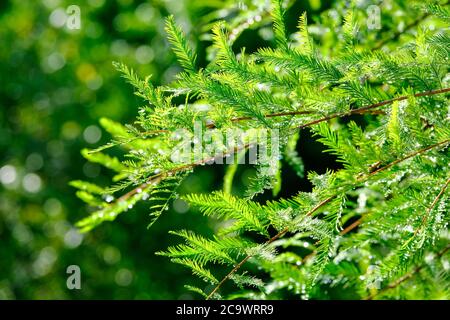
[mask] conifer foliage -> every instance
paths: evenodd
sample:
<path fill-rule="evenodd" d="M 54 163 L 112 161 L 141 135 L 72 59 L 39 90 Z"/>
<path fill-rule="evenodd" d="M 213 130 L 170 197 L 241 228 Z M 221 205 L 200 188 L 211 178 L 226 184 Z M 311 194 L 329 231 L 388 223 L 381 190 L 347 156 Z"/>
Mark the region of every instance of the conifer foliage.
<path fill-rule="evenodd" d="M 306 14 L 299 13 L 298 30 L 289 32 L 284 19 L 289 2 L 273 0 L 270 12 L 273 22 L 274 45 L 249 53 L 233 46 L 233 33 L 224 22 L 218 22 L 212 29 L 212 50 L 214 57 L 207 66 L 200 66 L 194 49 L 172 16 L 167 19 L 168 38 L 183 70 L 169 86 L 153 87 L 150 77 L 143 79 L 125 65 L 116 62 L 116 67 L 146 102 L 134 124 L 124 126 L 104 118 L 100 124 L 114 137 L 110 144 L 94 150 L 83 150 L 84 157 L 116 172 L 112 186 L 102 187 L 88 182 L 74 181 L 78 196 L 97 210 L 77 224 L 85 232 L 106 221 L 111 221 L 141 201 L 150 202 L 153 224 L 177 196 L 177 187 L 195 168 L 221 158 L 246 157 L 256 145 L 252 138 L 262 130 L 279 130 L 280 156 L 255 160 L 256 174 L 245 195 L 230 194 L 237 163 L 228 165 L 223 189 L 211 193 L 182 195 L 192 208 L 221 222 L 220 227 L 213 236 L 201 235 L 176 225 L 171 233 L 180 239 L 180 243 L 158 253 L 187 268 L 207 284 L 197 287 L 185 285 L 191 290 L 208 299 L 229 298 L 285 298 L 320 299 L 333 298 L 336 290 L 346 293 L 341 298 L 371 299 L 378 298 L 450 298 L 447 251 L 449 247 L 450 121 L 448 95 L 450 91 L 449 62 L 450 38 L 448 32 L 449 14 L 447 2 L 429 0 L 416 3 L 411 1 L 379 2 L 382 21 L 381 30 L 367 27 L 367 5 L 356 4 L 349 6 L 340 0 L 314 23 L 309 23 Z M 341 168 L 323 173 L 304 172 L 303 163 L 296 150 L 299 137 L 306 129 L 337 158 Z M 260 202 L 257 195 L 272 189 L 275 196 L 282 187 L 281 164 L 291 166 L 299 177 L 307 177 L 313 186 L 311 192 L 299 192 L 292 197 Z M 223 135 L 230 129 L 240 129 L 244 137 L 241 144 L 230 146 L 214 136 Z M 183 139 L 191 146 L 202 145 L 200 154 L 193 152 L 179 162 L 173 156 Z M 120 160 L 106 153 L 111 146 L 127 150 L 124 159 Z M 212 137 L 209 142 L 195 140 L 198 126 Z M 410 22 L 398 28 L 398 9 L 406 14 L 402 19 Z"/>

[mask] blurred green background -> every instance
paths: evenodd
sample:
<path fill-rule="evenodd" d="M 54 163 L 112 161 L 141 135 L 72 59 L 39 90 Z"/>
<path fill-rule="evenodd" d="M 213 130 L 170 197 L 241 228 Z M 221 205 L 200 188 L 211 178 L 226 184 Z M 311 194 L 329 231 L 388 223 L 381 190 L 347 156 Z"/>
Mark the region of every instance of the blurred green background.
<path fill-rule="evenodd" d="M 246 46 L 251 50 L 272 40 L 266 1 L 164 0 L 147 1 L 129 0 L 94 0 L 76 1 L 56 0 L 2 0 L 0 4 L 0 293 L 0 299 L 187 299 L 192 297 L 182 285 L 194 281 L 189 272 L 153 252 L 164 249 L 175 240 L 166 234 L 169 229 L 189 228 L 206 234 L 214 229 L 214 223 L 189 210 L 179 199 L 151 230 L 147 230 L 148 209 L 143 205 L 85 235 L 79 234 L 73 224 L 90 213 L 68 185 L 69 181 L 78 179 L 94 181 L 98 184 L 108 184 L 110 173 L 82 158 L 80 150 L 86 147 L 97 147 L 110 139 L 98 125 L 100 117 L 107 117 L 122 123 L 132 122 L 142 101 L 133 94 L 132 90 L 112 67 L 112 61 L 122 61 L 134 68 L 141 76 L 152 74 L 152 83 L 167 84 L 180 69 L 165 39 L 164 17 L 172 13 L 199 49 L 200 60 L 205 65 L 208 59 L 208 38 L 201 35 L 210 29 L 210 22 L 224 18 L 236 27 L 249 20 L 259 22 L 258 30 L 248 30 L 240 36 L 238 46 Z M 223 168 L 209 168 L 198 171 L 185 182 L 181 192 L 199 192 L 221 188 Z M 327 0 L 296 1 L 288 26 L 295 28 L 297 18 L 302 11 L 319 12 L 330 5 Z M 82 290 L 69 290 L 66 286 L 66 267 L 77 264 L 81 269 Z M 74 4 L 80 7 L 81 30 L 67 29 L 67 8 Z M 308 157 L 305 161 L 308 170 Z"/>

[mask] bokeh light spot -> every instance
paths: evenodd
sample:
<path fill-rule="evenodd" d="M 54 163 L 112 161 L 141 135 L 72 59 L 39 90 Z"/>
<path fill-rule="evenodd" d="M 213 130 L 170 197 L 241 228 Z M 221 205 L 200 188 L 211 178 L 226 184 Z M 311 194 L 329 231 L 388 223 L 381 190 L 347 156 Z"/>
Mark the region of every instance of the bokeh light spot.
<path fill-rule="evenodd" d="M 98 142 L 101 139 L 102 133 L 99 127 L 94 125 L 91 125 L 84 130 L 83 135 L 84 138 L 86 142 L 93 144 Z"/>
<path fill-rule="evenodd" d="M 17 177 L 17 172 L 15 167 L 11 165 L 4 165 L 0 170 L 0 181 L 5 185 L 14 183 Z"/>
<path fill-rule="evenodd" d="M 30 173 L 25 175 L 22 181 L 22 185 L 24 189 L 28 192 L 32 193 L 36 193 L 39 192 L 42 186 L 42 183 L 41 178 L 36 174 L 34 173 Z"/>
<path fill-rule="evenodd" d="M 127 269 L 123 268 L 123 269 L 118 270 L 115 276 L 115 282 L 120 286 L 128 286 L 132 283 L 133 277 L 133 275 L 131 271 Z"/>

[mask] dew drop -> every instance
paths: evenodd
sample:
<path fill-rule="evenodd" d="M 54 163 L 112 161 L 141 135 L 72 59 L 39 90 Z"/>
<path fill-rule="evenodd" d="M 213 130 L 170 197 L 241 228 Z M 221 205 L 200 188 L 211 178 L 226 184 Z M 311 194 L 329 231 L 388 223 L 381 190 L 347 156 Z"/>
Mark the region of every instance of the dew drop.
<path fill-rule="evenodd" d="M 105 196 L 105 200 L 107 203 L 111 203 L 114 199 L 115 198 L 111 195 L 107 195 Z"/>

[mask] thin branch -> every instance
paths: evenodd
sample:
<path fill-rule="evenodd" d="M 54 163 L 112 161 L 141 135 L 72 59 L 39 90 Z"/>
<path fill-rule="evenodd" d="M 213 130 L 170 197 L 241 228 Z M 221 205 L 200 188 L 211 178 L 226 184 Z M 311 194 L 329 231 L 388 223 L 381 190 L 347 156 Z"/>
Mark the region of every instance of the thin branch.
<path fill-rule="evenodd" d="M 378 112 L 373 110 L 373 109 L 390 104 L 396 101 L 400 101 L 408 99 L 409 96 L 402 96 L 392 99 L 386 100 L 370 105 L 348 111 L 334 114 L 309 122 L 294 128 L 295 129 L 300 129 L 329 120 L 335 118 L 353 115 L 356 114 L 363 114 L 369 112 Z M 303 111 L 297 111 L 283 112 L 268 114 L 264 115 L 265 118 L 271 118 L 276 117 L 301 115 L 314 113 L 313 111 L 305 110 Z M 412 96 L 419 97 L 428 96 L 445 93 L 450 91 L 450 88 L 445 88 L 441 89 L 417 93 Z M 161 133 L 168 133 L 170 130 L 158 130 L 154 131 L 149 131 L 141 133 L 144 135 L 151 135 Z M 244 121 L 253 120 L 253 117 L 237 117 L 231 119 L 231 122 L 237 122 Z M 217 126 L 213 123 L 205 126 L 209 129 L 213 129 Z"/>
<path fill-rule="evenodd" d="M 390 104 L 396 101 L 400 101 L 408 99 L 409 96 L 399 96 L 401 97 L 394 98 L 376 103 L 371 105 L 366 106 L 348 111 L 334 114 L 309 122 L 293 129 L 301 129 L 316 124 L 335 118 L 347 116 L 357 114 L 362 114 L 370 112 L 380 113 L 380 111 L 373 110 L 373 109 Z M 302 111 L 297 111 L 283 112 L 268 114 L 264 115 L 265 118 L 270 118 L 286 116 L 293 116 L 298 115 L 311 114 L 315 112 L 308 110 L 304 110 Z M 450 91 L 450 88 L 446 88 L 442 89 L 417 93 L 412 96 L 419 97 L 428 96 L 445 93 Z M 161 133 L 168 133 L 170 130 L 158 130 L 154 131 L 149 131 L 141 133 L 144 135 L 151 135 Z M 232 118 L 230 122 L 236 122 L 253 120 L 253 118 L 246 116 L 247 117 L 240 117 Z M 206 125 L 206 128 L 211 129 L 217 128 L 215 127 L 217 126 L 214 123 Z"/>
<path fill-rule="evenodd" d="M 446 144 L 450 143 L 450 139 L 446 139 L 446 140 L 439 142 L 429 146 L 416 151 L 411 153 L 404 157 L 400 159 L 398 159 L 374 171 L 368 175 L 368 177 L 372 176 L 393 166 L 401 162 L 416 156 L 417 155 L 424 153 L 429 150 Z"/>
<path fill-rule="evenodd" d="M 363 217 L 361 217 L 343 230 L 338 234 L 341 236 L 342 236 L 348 233 L 360 225 L 363 221 Z M 315 250 L 304 257 L 303 256 L 302 263 L 303 264 L 308 260 L 313 257 L 317 254 L 317 251 Z M 315 242 L 314 245 L 316 245 L 321 241 L 319 240 Z"/>
<path fill-rule="evenodd" d="M 364 177 L 364 181 L 366 180 L 374 174 L 387 169 L 400 162 L 404 161 L 421 153 L 423 153 L 435 147 L 448 143 L 450 143 L 450 139 L 439 143 L 435 144 L 412 153 L 408 155 L 403 158 L 396 160 L 385 166 L 369 174 Z M 423 219 L 422 224 L 423 225 L 432 209 L 436 204 L 440 197 L 442 196 L 450 182 L 449 178 L 446 183 L 438 195 L 435 199 L 432 204 L 428 209 L 426 214 Z M 358 226 L 363 222 L 363 216 L 357 220 L 350 225 L 342 231 L 340 233 L 341 236 L 347 234 Z M 303 258 L 302 262 L 304 262 L 312 257 L 317 253 L 314 251 L 309 254 Z M 412 237 L 414 237 L 418 231 L 417 229 Z"/>
<path fill-rule="evenodd" d="M 431 149 L 450 143 L 450 139 L 432 145 L 411 153 L 404 157 L 396 160 L 367 175 L 362 179 L 357 182 L 362 182 L 368 179 L 374 175 L 382 171 L 386 170 L 394 165 L 418 155 L 426 152 Z M 247 255 L 244 259 L 239 262 L 216 286 L 207 297 L 206 300 L 209 300 L 220 288 L 224 283 L 246 263 L 253 255 Z M 322 201 L 309 211 L 305 216 L 310 216 L 319 209 L 327 204 L 340 194 L 335 194 Z M 288 226 L 264 243 L 264 247 L 270 244 L 276 240 L 284 236 L 289 230 Z M 355 228 L 358 224 L 355 223 L 352 228 Z M 347 229 L 346 233 L 349 231 Z M 313 253 L 309 255 L 310 257 Z"/>
<path fill-rule="evenodd" d="M 340 113 L 336 113 L 307 123 L 295 128 L 295 129 L 299 129 L 303 128 L 325 121 L 329 120 L 334 118 L 347 116 L 357 114 L 363 114 L 369 112 L 377 112 L 373 110 L 373 109 L 390 104 L 396 101 L 400 101 L 405 100 L 409 98 L 409 96 L 401 96 L 399 97 L 383 101 L 370 105 L 344 112 Z M 284 116 L 310 114 L 315 113 L 311 111 L 294 111 L 290 112 L 283 112 L 263 115 L 268 118 Z M 450 88 L 446 88 L 442 89 L 423 92 L 414 94 L 414 97 L 419 97 L 428 96 L 445 93 L 450 91 Z M 232 122 L 236 122 L 250 120 L 254 119 L 251 117 L 240 117 L 231 119 Z M 205 127 L 212 129 L 217 127 L 215 124 L 210 124 Z"/>
<path fill-rule="evenodd" d="M 426 223 L 427 220 L 431 212 L 438 202 L 439 200 L 444 194 L 450 182 L 450 178 L 449 178 L 441 189 L 439 193 L 434 200 L 428 209 L 422 220 L 420 227 L 416 229 L 413 236 L 416 236 L 420 231 Z"/>
<path fill-rule="evenodd" d="M 397 287 L 404 282 L 411 278 L 416 274 L 420 272 L 426 265 L 427 264 L 423 264 L 413 269 L 412 271 L 396 280 L 380 290 L 364 298 L 363 300 L 372 300 L 377 296 L 382 293 L 386 291 Z M 437 258 L 439 258 L 443 256 L 450 248 L 450 244 L 449 244 L 442 250 L 437 254 Z"/>
<path fill-rule="evenodd" d="M 147 181 L 131 190 L 116 200 L 114 203 L 126 200 L 137 193 L 138 191 L 147 187 L 151 184 L 156 184 L 169 175 L 185 170 L 191 169 L 198 166 L 212 161 L 219 157 L 219 156 L 212 157 L 200 160 L 200 161 L 174 168 L 164 172 L 149 177 Z M 299 129 L 314 125 L 321 122 L 329 120 L 334 118 L 347 116 L 363 112 L 377 108 L 381 106 L 387 105 L 393 102 L 407 99 L 408 95 L 387 100 L 374 104 L 349 111 L 348 112 L 338 113 L 307 123 L 292 129 Z M 450 88 L 445 88 L 443 89 L 435 90 L 414 94 L 415 97 L 429 96 L 449 92 Z M 253 144 L 247 144 L 240 148 L 235 148 L 226 153 L 219 155 L 222 157 L 232 154 L 236 152 L 248 149 Z M 412 157 L 419 153 L 424 152 L 441 144 L 449 143 L 447 140 L 439 144 L 431 146 L 410 155 L 408 158 Z M 389 167 L 407 159 L 399 159 L 388 165 Z M 288 113 L 277 113 L 279 114 L 266 115 L 275 117 L 282 115 L 288 115 Z M 388 168 L 383 167 L 371 173 L 371 175 Z M 294 112 L 289 113 L 291 116 Z"/>
<path fill-rule="evenodd" d="M 333 114 L 320 119 L 315 120 L 291 129 L 302 129 L 334 118 L 343 117 L 367 111 L 398 101 L 406 100 L 409 96 L 403 96 L 394 98 L 356 109 L 351 110 L 347 112 Z M 118 199 L 123 200 L 127 200 L 131 196 L 135 194 L 138 190 L 146 187 L 156 179 L 162 176 L 164 178 L 166 175 L 193 168 L 211 161 L 212 161 L 219 156 L 215 156 L 194 163 L 181 166 L 148 178 L 150 179 L 141 185 L 130 191 Z M 443 89 L 435 90 L 413 94 L 416 97 L 428 96 L 445 93 L 450 91 L 450 88 L 445 88 Z M 231 154 L 237 151 L 245 150 L 251 146 L 251 144 L 245 144 L 242 148 L 238 149 L 235 148 L 230 152 L 220 155 L 225 156 Z M 287 115 L 288 113 L 267 115 L 268 116 L 274 116 Z M 377 173 L 379 171 L 385 169 L 381 168 L 371 174 Z M 391 164 L 391 166 L 396 164 L 397 162 Z M 428 148 L 432 148 L 435 146 L 431 146 Z M 294 112 L 289 113 L 289 114 L 293 114 Z M 411 157 L 415 155 L 414 153 Z"/>
<path fill-rule="evenodd" d="M 171 131 L 167 130 L 152 130 L 154 131 L 149 131 L 141 132 L 142 135 L 154 135 L 162 133 L 168 133 Z"/>
<path fill-rule="evenodd" d="M 282 112 L 264 115 L 265 118 L 279 117 L 283 116 L 296 115 L 310 114 L 315 112 L 306 110 L 304 111 L 300 111 Z M 248 117 L 239 117 L 233 118 L 232 117 L 231 122 L 238 122 L 242 121 L 253 120 L 253 119 L 254 118 L 246 116 Z M 217 126 L 213 123 L 206 126 L 209 129 L 213 129 Z"/>
<path fill-rule="evenodd" d="M 402 31 L 397 31 L 390 37 L 384 39 L 377 43 L 377 45 L 371 50 L 378 50 L 380 49 L 389 42 L 397 40 L 402 34 L 414 27 L 431 15 L 428 13 L 426 13 L 421 16 L 412 22 L 407 25 Z"/>
<path fill-rule="evenodd" d="M 336 118 L 343 117 L 366 112 L 373 109 L 390 104 L 397 101 L 401 101 L 405 100 L 409 98 L 409 96 L 402 96 L 390 99 L 356 109 L 344 112 L 332 114 L 328 116 L 306 123 L 299 126 L 294 129 L 302 129 L 316 124 Z M 443 88 L 445 89 L 434 90 L 423 92 L 417 93 L 412 96 L 419 97 L 428 96 L 450 92 L 450 88 Z"/>
<path fill-rule="evenodd" d="M 340 233 L 341 236 L 348 234 L 351 231 L 360 225 L 363 221 L 363 216 L 348 226 L 343 230 Z"/>
<path fill-rule="evenodd" d="M 225 153 L 215 156 L 200 160 L 196 162 L 180 166 L 158 174 L 151 176 L 148 180 L 137 187 L 131 190 L 119 198 L 118 198 L 116 202 L 120 201 L 124 201 L 138 192 L 138 190 L 141 190 L 149 186 L 149 185 L 158 183 L 166 177 L 170 175 L 196 167 L 209 162 L 213 161 L 218 158 L 222 158 L 240 151 L 245 150 L 249 148 L 254 144 L 244 144 L 242 147 L 236 147 L 229 151 Z"/>
<path fill-rule="evenodd" d="M 426 13 L 420 16 L 415 20 L 410 23 L 404 27 L 402 31 L 397 31 L 390 37 L 384 39 L 379 42 L 372 50 L 378 50 L 380 49 L 389 42 L 397 40 L 404 33 L 412 28 L 416 27 L 419 23 L 423 21 L 430 16 L 429 12 Z M 450 1 L 448 1 L 444 4 L 444 6 L 449 5 Z"/>
<path fill-rule="evenodd" d="M 239 262 L 225 277 L 220 281 L 207 297 L 206 300 L 209 300 L 221 287 L 225 282 L 245 264 L 253 255 L 247 255 L 244 259 Z M 289 227 L 286 227 L 274 236 L 264 243 L 264 246 L 266 246 L 277 240 L 282 237 L 289 231 Z M 306 216 L 310 216 L 311 215 L 320 208 L 330 202 L 335 196 L 333 194 L 333 196 L 326 199 L 321 202 L 309 211 L 306 215 Z"/>
<path fill-rule="evenodd" d="M 115 201 L 115 203 L 122 202 L 120 201 L 125 201 L 137 193 L 138 193 L 138 190 L 143 190 L 149 186 L 151 185 L 155 185 L 157 184 L 167 176 L 163 174 L 161 174 L 153 177 L 146 182 L 142 184 L 138 187 L 131 190 L 120 197 Z"/>

